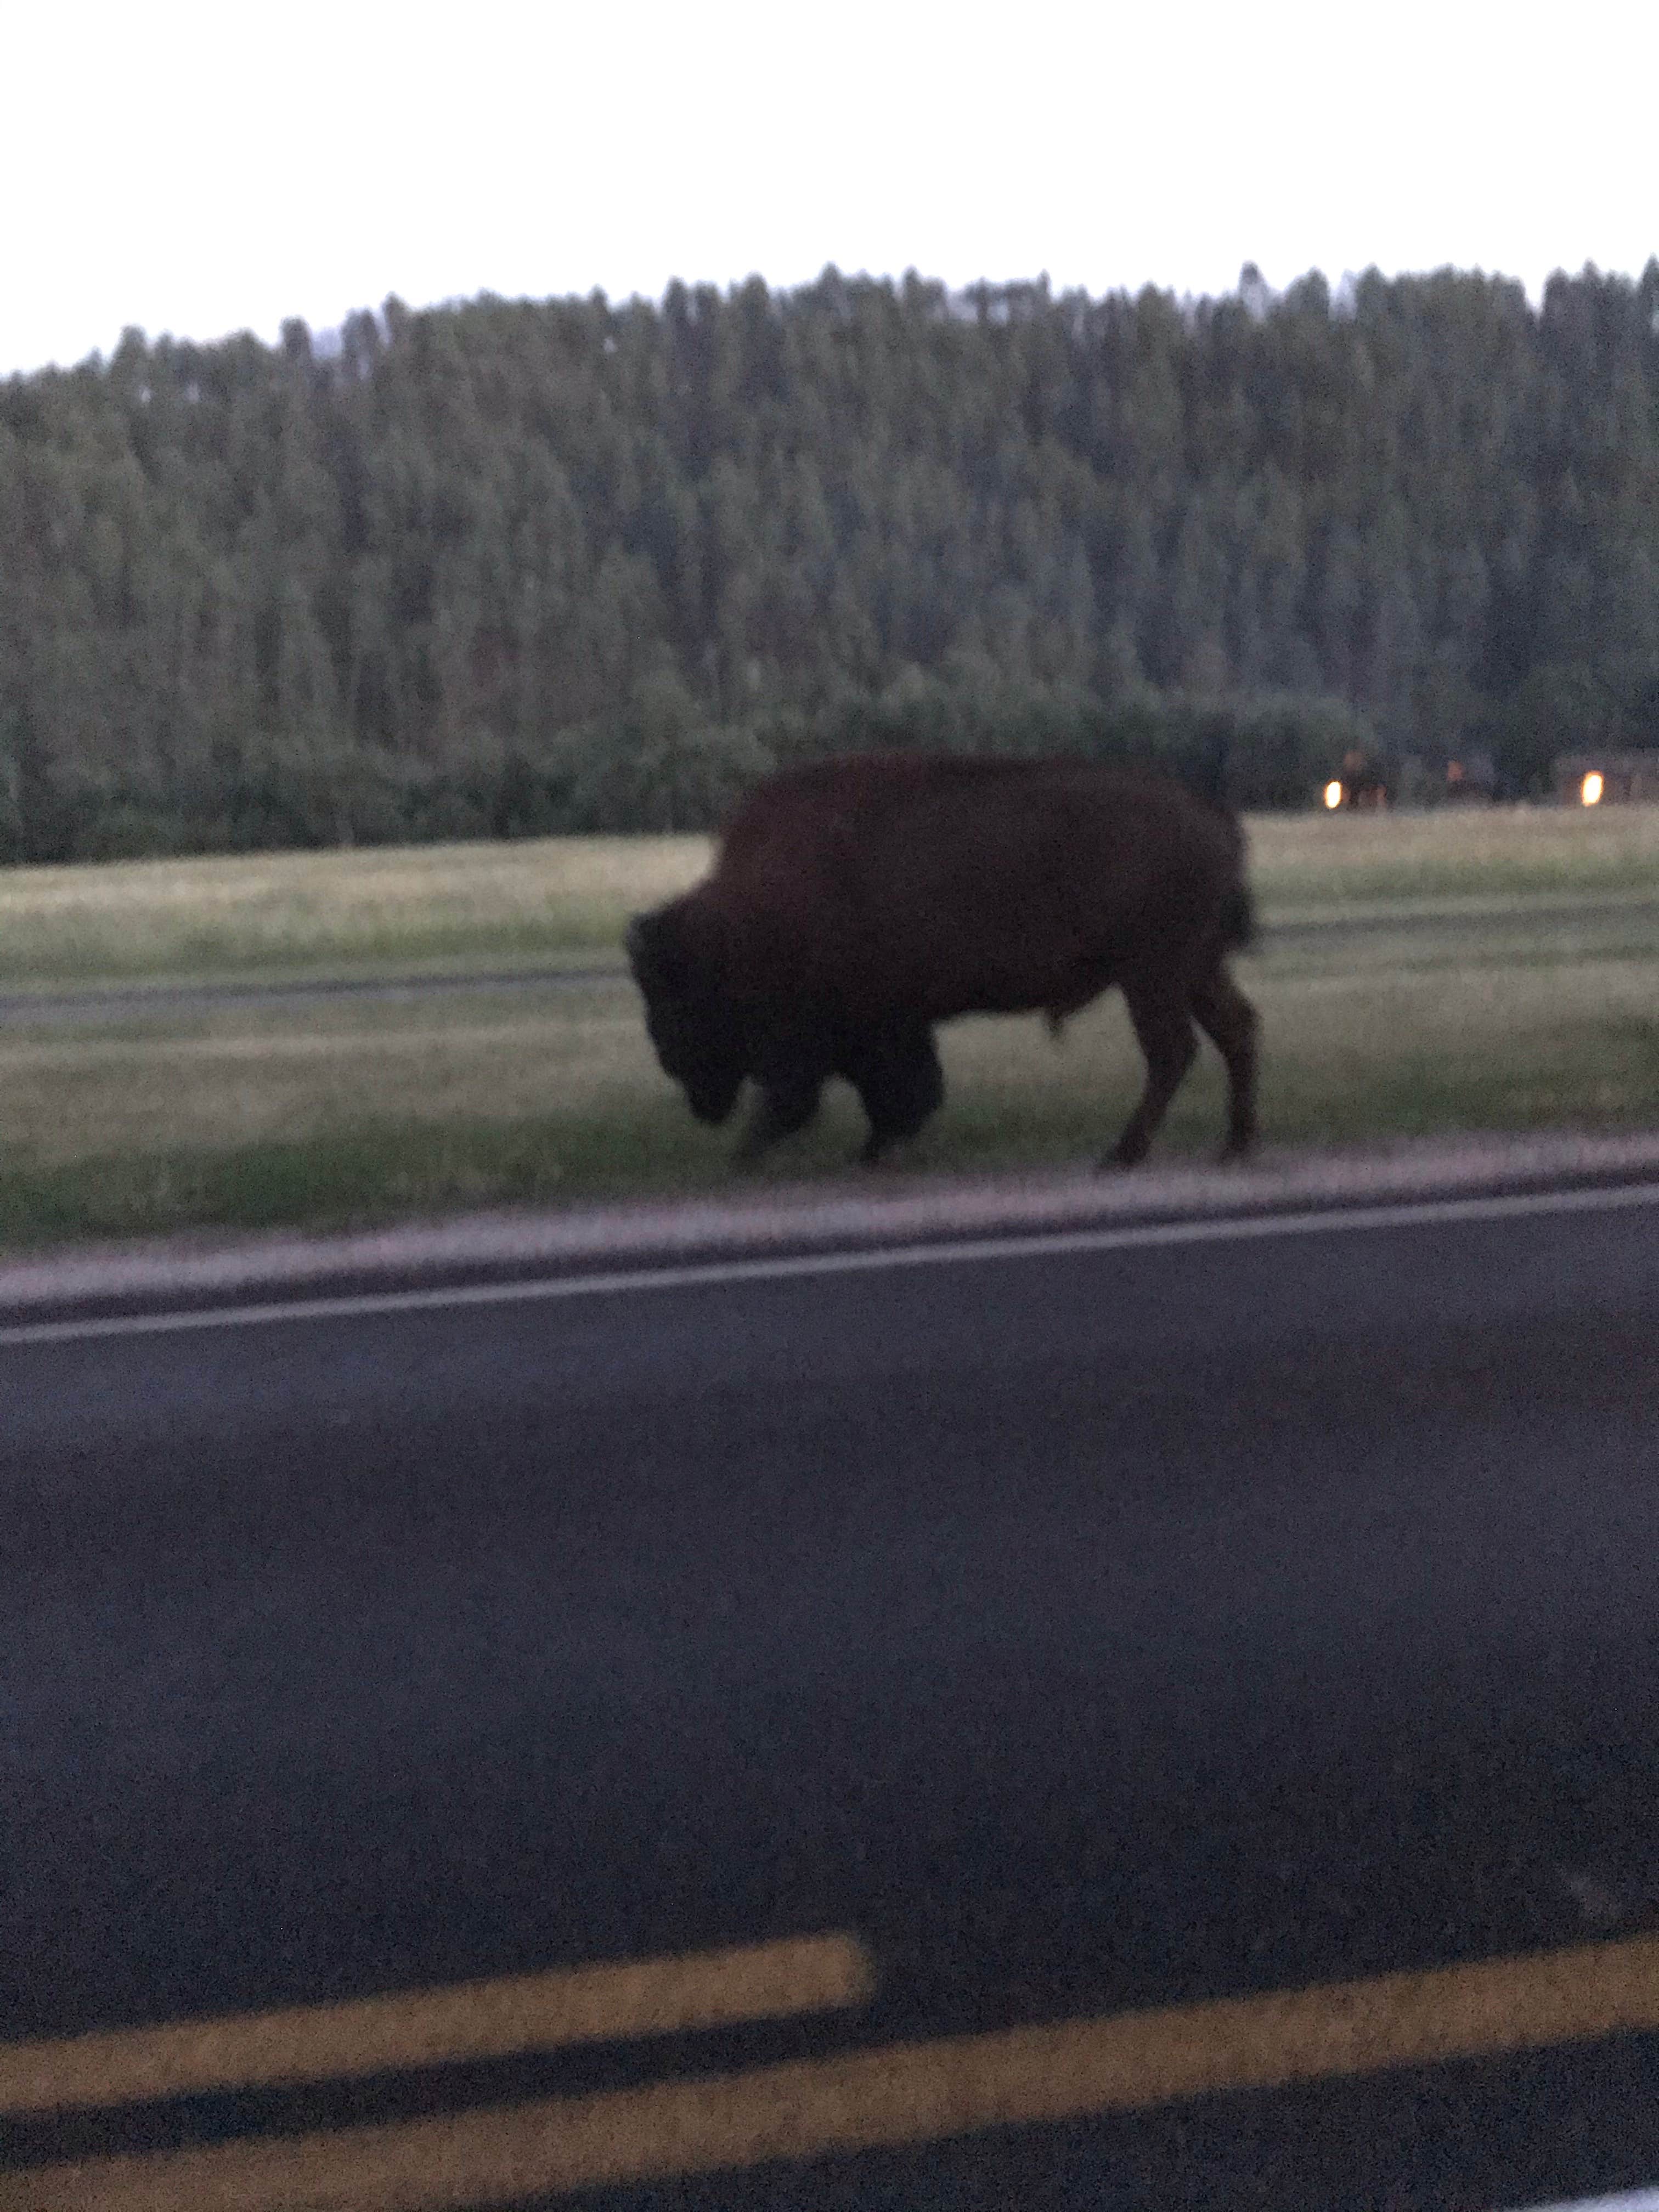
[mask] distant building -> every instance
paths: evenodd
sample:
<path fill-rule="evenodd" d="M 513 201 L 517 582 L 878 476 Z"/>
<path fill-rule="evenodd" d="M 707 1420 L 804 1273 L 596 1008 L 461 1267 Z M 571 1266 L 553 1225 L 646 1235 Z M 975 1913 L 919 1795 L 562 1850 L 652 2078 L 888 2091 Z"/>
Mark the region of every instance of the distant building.
<path fill-rule="evenodd" d="M 1443 770 L 1443 790 L 1439 795 L 1447 803 L 1490 805 L 1496 796 L 1497 782 L 1496 765 L 1492 753 L 1483 748 L 1466 748 L 1445 761 Z"/>
<path fill-rule="evenodd" d="M 1558 803 L 1571 805 L 1659 803 L 1659 750 L 1573 754 L 1559 757 L 1552 764 L 1553 788 Z"/>
<path fill-rule="evenodd" d="M 1351 751 L 1345 756 L 1340 773 L 1322 787 L 1321 801 L 1328 811 L 1348 808 L 1378 811 L 1390 805 L 1393 795 L 1389 780 L 1382 768 L 1361 751 Z"/>
<path fill-rule="evenodd" d="M 1491 805 L 1499 795 L 1500 780 L 1492 753 L 1485 748 L 1469 746 L 1449 751 L 1411 752 L 1399 757 L 1395 776 L 1395 794 L 1401 804 L 1418 809 L 1446 805 Z"/>

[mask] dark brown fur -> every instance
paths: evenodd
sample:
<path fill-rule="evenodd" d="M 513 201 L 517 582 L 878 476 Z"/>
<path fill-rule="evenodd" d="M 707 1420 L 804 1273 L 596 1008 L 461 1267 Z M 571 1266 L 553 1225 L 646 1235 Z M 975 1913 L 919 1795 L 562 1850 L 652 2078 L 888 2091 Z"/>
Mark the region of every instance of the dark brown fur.
<path fill-rule="evenodd" d="M 739 1157 L 751 1158 L 812 1118 L 824 1080 L 838 1073 L 858 1088 L 871 1123 L 865 1159 L 921 1128 L 944 1097 L 933 1025 L 963 1013 L 1044 1012 L 1053 1029 L 1114 984 L 1122 989 L 1148 1068 L 1145 1092 L 1109 1157 L 1121 1165 L 1142 1158 L 1196 1052 L 1195 1022 L 1221 1050 L 1231 1081 L 1227 1153 L 1243 1153 L 1255 1136 L 1255 1014 L 1227 972 L 1226 957 L 1251 931 L 1242 834 L 1234 817 L 1152 771 L 1073 763 L 880 754 L 830 762 L 782 774 L 754 793 L 727 826 L 713 872 L 692 890 L 631 925 L 628 947 L 659 1059 L 704 1121 L 725 1121 L 746 1077 L 761 1094 Z"/>

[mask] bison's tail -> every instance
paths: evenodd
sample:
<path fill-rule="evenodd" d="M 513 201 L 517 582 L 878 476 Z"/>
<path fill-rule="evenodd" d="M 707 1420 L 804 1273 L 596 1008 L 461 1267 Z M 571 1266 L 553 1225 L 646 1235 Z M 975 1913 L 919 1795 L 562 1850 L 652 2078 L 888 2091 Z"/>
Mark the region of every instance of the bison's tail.
<path fill-rule="evenodd" d="M 1249 886 L 1241 881 L 1231 885 L 1224 895 L 1220 914 L 1223 943 L 1230 949 L 1243 949 L 1255 940 L 1256 927 L 1254 902 Z"/>

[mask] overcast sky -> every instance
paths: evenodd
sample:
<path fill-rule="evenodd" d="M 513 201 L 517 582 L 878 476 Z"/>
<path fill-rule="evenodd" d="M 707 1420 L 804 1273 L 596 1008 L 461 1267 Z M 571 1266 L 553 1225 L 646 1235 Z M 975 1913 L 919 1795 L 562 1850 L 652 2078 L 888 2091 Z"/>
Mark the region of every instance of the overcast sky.
<path fill-rule="evenodd" d="M 1346 8 L 1332 2 L 1095 6 L 781 0 L 507 8 L 495 0 L 459 0 L 441 12 L 340 0 L 255 9 L 176 0 L 56 8 L 16 3 L 6 11 L 0 111 L 0 373 L 112 349 L 124 325 L 204 339 L 299 315 L 319 331 L 394 291 L 412 306 L 476 293 L 659 295 L 669 280 L 800 283 L 823 268 L 1000 280 L 1048 274 L 1055 288 L 1230 290 L 1248 258 L 1279 289 L 1304 271 L 1478 267 L 1519 276 L 1534 298 L 1553 268 L 1638 270 L 1659 246 L 1659 10 L 1646 0 L 1528 11 L 1457 0 Z"/>

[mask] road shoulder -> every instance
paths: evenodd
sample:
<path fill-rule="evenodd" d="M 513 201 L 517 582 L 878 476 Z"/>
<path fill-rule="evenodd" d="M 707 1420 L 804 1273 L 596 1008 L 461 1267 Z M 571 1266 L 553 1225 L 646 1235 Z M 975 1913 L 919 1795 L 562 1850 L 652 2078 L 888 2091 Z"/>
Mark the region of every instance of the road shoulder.
<path fill-rule="evenodd" d="M 1247 1167 L 1180 1164 L 1114 1176 L 1080 1167 L 1038 1174 L 969 1177 L 872 1177 L 858 1188 L 805 1183 L 682 1201 L 595 1204 L 556 1210 L 485 1212 L 331 1235 L 203 1236 L 65 1249 L 0 1262 L 0 1315 L 20 1319 L 200 1304 L 506 1280 L 628 1265 L 636 1267 L 980 1237 L 1546 1190 L 1659 1179 L 1659 1131 L 1608 1135 L 1563 1134 L 1422 1139 L 1328 1151 L 1267 1150 Z"/>

